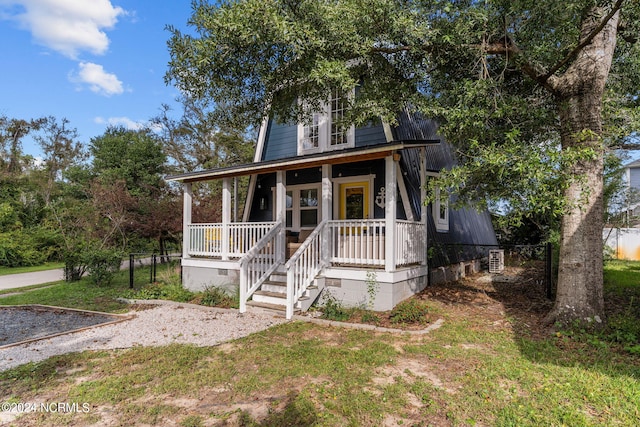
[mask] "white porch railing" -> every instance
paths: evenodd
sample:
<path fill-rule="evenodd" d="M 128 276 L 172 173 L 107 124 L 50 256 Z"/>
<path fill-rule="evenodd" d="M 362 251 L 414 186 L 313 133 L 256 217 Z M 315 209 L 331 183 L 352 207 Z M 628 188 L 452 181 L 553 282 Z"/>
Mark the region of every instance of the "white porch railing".
<path fill-rule="evenodd" d="M 240 258 L 247 254 L 250 249 L 269 232 L 276 223 L 274 222 L 254 222 L 252 223 L 230 223 L 226 224 L 218 223 L 208 223 L 190 224 L 188 227 L 189 236 L 188 245 L 188 255 L 193 256 L 224 257 L 236 258 Z M 228 244 L 227 248 L 223 243 L 226 241 L 223 237 L 228 234 Z"/>
<path fill-rule="evenodd" d="M 264 236 L 240 261 L 240 294 L 239 311 L 243 314 L 246 310 L 246 304 L 248 300 L 253 294 L 262 285 L 284 260 L 284 249 L 283 245 L 284 239 L 283 235 L 284 231 L 282 223 L 276 223 Z"/>
<path fill-rule="evenodd" d="M 346 220 L 330 221 L 328 224 L 329 230 L 331 252 L 330 261 L 337 264 L 375 265 L 380 266 L 384 266 L 385 262 L 385 237 L 384 233 L 385 219 L 365 219 L 363 220 Z"/>
<path fill-rule="evenodd" d="M 396 220 L 396 266 L 401 266 L 405 265 L 423 263 L 426 259 L 426 230 L 423 223 L 403 220 Z"/>
<path fill-rule="evenodd" d="M 385 237 L 385 219 L 364 219 L 362 220 L 349 220 L 329 221 L 328 226 L 330 230 L 331 248 L 330 262 L 336 264 L 375 266 L 384 266 L 386 242 Z M 422 263 L 426 258 L 425 227 L 422 223 L 403 220 L 396 220 L 396 266 Z"/>
<path fill-rule="evenodd" d="M 285 269 L 287 272 L 287 291 L 286 318 L 290 319 L 293 314 L 294 306 L 305 292 L 317 275 L 327 263 L 327 257 L 321 252 L 322 240 L 327 221 L 322 221 L 312 233 L 296 251 L 285 265 Z"/>

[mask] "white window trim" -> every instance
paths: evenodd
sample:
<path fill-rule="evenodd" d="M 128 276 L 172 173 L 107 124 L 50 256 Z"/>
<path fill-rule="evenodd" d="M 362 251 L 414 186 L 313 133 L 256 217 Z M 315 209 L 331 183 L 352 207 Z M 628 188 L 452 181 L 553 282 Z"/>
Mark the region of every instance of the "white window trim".
<path fill-rule="evenodd" d="M 441 190 L 438 186 L 435 190 L 435 195 L 434 200 L 432 204 L 432 213 L 436 229 L 436 231 L 441 232 L 448 232 L 450 227 L 449 226 L 449 203 L 448 196 L 445 192 L 441 192 Z M 441 211 L 444 207 L 444 217 L 441 216 Z"/>
<path fill-rule="evenodd" d="M 370 194 L 367 201 L 370 218 L 375 218 L 374 201 L 375 195 L 372 193 L 375 191 L 374 186 L 375 174 L 371 174 L 365 175 L 332 178 L 333 186 L 334 203 L 333 210 L 333 218 L 339 218 L 339 209 L 341 196 L 340 191 L 340 185 L 356 182 L 361 182 L 368 181 Z"/>
<path fill-rule="evenodd" d="M 318 199 L 318 207 L 308 208 L 306 209 L 317 209 L 318 225 L 322 220 L 322 196 L 321 183 L 310 183 L 308 184 L 288 185 L 285 190 L 287 192 L 291 191 L 293 196 L 291 209 L 292 213 L 292 225 L 288 229 L 295 232 L 306 229 L 313 229 L 316 227 L 301 227 L 300 222 L 300 211 L 303 210 L 300 206 L 300 190 L 313 189 L 317 189 Z M 275 205 L 274 203 L 273 211 L 274 219 L 276 216 Z M 275 198 L 275 188 L 272 188 L 272 192 Z M 286 212 L 288 209 L 285 204 L 285 219 L 286 217 Z"/>
<path fill-rule="evenodd" d="M 304 132 L 307 125 L 299 122 L 297 130 L 297 154 L 302 155 L 332 151 L 348 148 L 353 148 L 355 145 L 355 126 L 352 124 L 346 132 L 347 136 L 347 143 L 334 146 L 330 144 L 332 120 L 331 100 L 321 103 L 321 112 L 313 112 L 312 122 L 318 117 L 318 147 L 304 148 L 303 146 Z"/>

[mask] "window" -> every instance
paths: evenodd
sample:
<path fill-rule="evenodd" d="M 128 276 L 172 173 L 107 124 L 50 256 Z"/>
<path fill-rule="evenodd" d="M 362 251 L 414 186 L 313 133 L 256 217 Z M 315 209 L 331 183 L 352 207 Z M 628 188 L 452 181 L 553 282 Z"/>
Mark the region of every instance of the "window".
<path fill-rule="evenodd" d="M 290 186 L 286 193 L 286 228 L 297 231 L 301 229 L 311 229 L 317 227 L 319 216 L 319 186 L 312 184 L 310 185 L 294 186 Z"/>
<path fill-rule="evenodd" d="M 353 147 L 355 142 L 354 138 L 355 130 L 353 126 L 345 127 L 343 123 L 346 107 L 346 99 L 343 93 L 335 91 L 331 96 L 328 103 L 324 104 L 322 112 L 314 113 L 309 123 L 301 123 L 298 127 L 298 155 L 341 149 Z"/>
<path fill-rule="evenodd" d="M 435 188 L 435 197 L 432 206 L 433 211 L 432 212 L 437 232 L 445 232 L 449 231 L 449 216 L 448 195 L 443 192 L 441 194 L 440 188 Z"/>

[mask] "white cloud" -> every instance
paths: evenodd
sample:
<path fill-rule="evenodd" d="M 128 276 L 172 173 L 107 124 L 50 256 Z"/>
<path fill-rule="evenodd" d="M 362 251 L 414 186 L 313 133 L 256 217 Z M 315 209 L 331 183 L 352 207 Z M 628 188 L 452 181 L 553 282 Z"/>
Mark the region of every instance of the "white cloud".
<path fill-rule="evenodd" d="M 137 121 L 131 119 L 127 117 L 112 117 L 105 119 L 102 117 L 97 117 L 93 120 L 99 124 L 105 124 L 111 126 L 122 126 L 129 130 L 139 130 L 149 125 L 145 122 Z"/>
<path fill-rule="evenodd" d="M 68 78 L 73 82 L 84 85 L 88 85 L 90 90 L 96 93 L 106 96 L 118 95 L 124 93 L 123 83 L 119 80 L 115 74 L 106 72 L 102 66 L 98 64 L 87 62 L 80 62 L 78 66 L 79 68 L 77 73 L 72 73 Z"/>
<path fill-rule="evenodd" d="M 112 29 L 118 21 L 118 17 L 128 13 L 120 7 L 114 7 L 109 0 L 0 0 L 0 7 L 5 6 L 0 12 L 2 17 L 17 21 L 24 28 L 30 31 L 36 42 L 57 51 L 70 58 L 77 59 L 79 51 L 87 51 L 94 54 L 103 54 L 108 50 L 109 40 L 104 30 Z"/>

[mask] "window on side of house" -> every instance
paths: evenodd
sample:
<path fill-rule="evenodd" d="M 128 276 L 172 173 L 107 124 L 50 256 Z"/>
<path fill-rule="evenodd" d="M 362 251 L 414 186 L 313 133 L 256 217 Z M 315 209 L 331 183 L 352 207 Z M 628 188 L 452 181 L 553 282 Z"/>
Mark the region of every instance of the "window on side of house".
<path fill-rule="evenodd" d="M 302 123 L 298 125 L 298 155 L 301 155 L 353 147 L 355 144 L 355 130 L 354 126 L 344 126 L 343 122 L 346 109 L 346 100 L 345 95 L 340 92 L 333 92 L 328 102 L 324 103 L 322 107 L 322 112 L 314 113 L 309 123 Z"/>
<path fill-rule="evenodd" d="M 432 212 L 437 232 L 449 232 L 449 207 L 448 194 L 440 190 L 440 188 L 436 188 L 434 201 L 432 204 Z"/>

